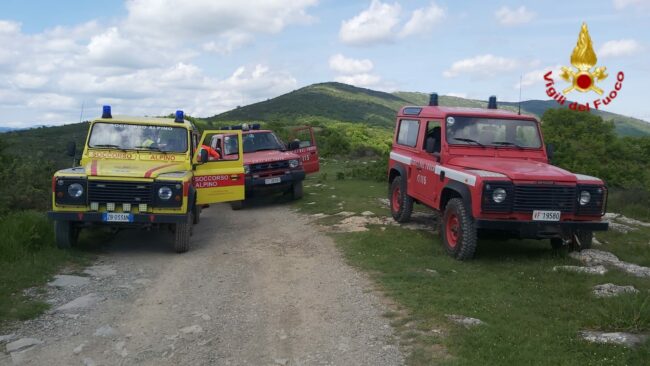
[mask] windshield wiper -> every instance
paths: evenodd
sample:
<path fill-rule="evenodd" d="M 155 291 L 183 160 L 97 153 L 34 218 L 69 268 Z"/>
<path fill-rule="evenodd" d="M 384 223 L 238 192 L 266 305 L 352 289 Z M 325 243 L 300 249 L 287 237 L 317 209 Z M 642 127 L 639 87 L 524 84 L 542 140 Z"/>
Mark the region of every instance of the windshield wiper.
<path fill-rule="evenodd" d="M 486 146 L 477 141 L 472 139 L 466 138 L 453 138 L 454 140 L 471 143 L 474 143 L 479 146 L 484 147 Z"/>
<path fill-rule="evenodd" d="M 117 145 L 111 144 L 96 144 L 98 145 L 93 145 L 89 147 L 96 148 L 104 148 L 117 149 L 122 151 L 126 151 L 126 149 Z"/>
<path fill-rule="evenodd" d="M 152 150 L 156 151 L 160 151 L 164 152 L 159 147 L 153 146 L 144 146 L 140 145 L 142 146 L 136 146 L 133 148 L 137 149 Z"/>
<path fill-rule="evenodd" d="M 498 145 L 513 146 L 514 146 L 518 148 L 519 149 L 523 149 L 523 147 L 515 143 L 506 141 L 494 141 L 490 144 Z"/>
<path fill-rule="evenodd" d="M 260 151 L 278 150 L 279 150 L 281 149 L 277 147 L 275 148 L 264 148 L 256 149 L 255 152 Z"/>

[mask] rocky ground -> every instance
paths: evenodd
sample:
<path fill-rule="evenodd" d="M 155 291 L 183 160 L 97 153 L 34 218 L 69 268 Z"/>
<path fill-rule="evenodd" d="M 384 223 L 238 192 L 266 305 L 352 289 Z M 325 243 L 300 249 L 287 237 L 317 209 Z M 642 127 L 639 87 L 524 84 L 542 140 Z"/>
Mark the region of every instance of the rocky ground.
<path fill-rule="evenodd" d="M 15 326 L 0 342 L 7 351 L 0 353 L 0 364 L 49 365 L 208 365 L 396 365 L 404 362 L 387 319 L 380 315 L 387 310 L 369 281 L 361 274 L 344 263 L 330 238 L 315 229 L 306 218 L 281 205 L 248 208 L 243 211 L 233 211 L 227 206 L 215 206 L 203 212 L 201 223 L 195 227 L 191 252 L 180 255 L 171 252 L 170 236 L 165 233 L 125 232 L 118 234 L 95 265 L 80 273 L 67 273 L 54 279 L 43 296 L 52 304 L 52 310 L 38 318 Z"/>

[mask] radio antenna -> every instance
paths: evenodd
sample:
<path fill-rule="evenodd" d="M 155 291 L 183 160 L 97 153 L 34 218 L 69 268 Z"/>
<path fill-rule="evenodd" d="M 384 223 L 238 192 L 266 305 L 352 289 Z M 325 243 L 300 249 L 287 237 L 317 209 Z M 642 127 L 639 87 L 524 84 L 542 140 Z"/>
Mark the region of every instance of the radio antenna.
<path fill-rule="evenodd" d="M 519 92 L 518 112 L 518 115 L 521 115 L 521 108 L 522 90 L 522 75 L 520 74 Z"/>
<path fill-rule="evenodd" d="M 79 122 L 81 123 L 83 118 L 83 114 L 84 110 L 85 100 L 82 100 L 82 104 L 81 109 Z"/>

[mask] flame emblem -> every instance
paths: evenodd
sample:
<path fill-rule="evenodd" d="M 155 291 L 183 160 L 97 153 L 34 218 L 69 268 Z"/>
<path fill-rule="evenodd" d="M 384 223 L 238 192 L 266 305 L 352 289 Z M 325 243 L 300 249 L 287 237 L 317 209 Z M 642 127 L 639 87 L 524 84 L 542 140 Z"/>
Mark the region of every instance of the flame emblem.
<path fill-rule="evenodd" d="M 562 67 L 560 77 L 572 85 L 563 90 L 564 95 L 574 90 L 581 92 L 593 91 L 602 96 L 603 90 L 596 86 L 596 81 L 601 81 L 607 78 L 606 67 L 595 67 L 597 63 L 597 57 L 594 51 L 592 41 L 588 31 L 587 24 L 583 23 L 579 34 L 577 43 L 571 56 L 571 63 L 575 69 L 568 67 Z"/>

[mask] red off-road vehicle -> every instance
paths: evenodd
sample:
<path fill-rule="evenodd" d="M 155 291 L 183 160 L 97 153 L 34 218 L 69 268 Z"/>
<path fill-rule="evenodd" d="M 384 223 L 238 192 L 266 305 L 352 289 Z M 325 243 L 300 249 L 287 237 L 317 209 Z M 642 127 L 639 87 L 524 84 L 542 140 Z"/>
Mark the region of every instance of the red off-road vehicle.
<path fill-rule="evenodd" d="M 461 260 L 470 259 L 474 255 L 479 235 L 492 232 L 520 238 L 549 239 L 554 249 L 566 245 L 573 249 L 582 249 L 591 247 L 593 231 L 607 230 L 609 224 L 601 219 L 606 207 L 607 189 L 602 180 L 587 175 L 575 174 L 549 164 L 552 146 L 544 146 L 539 123 L 535 118 L 497 109 L 495 97 L 490 97 L 487 109 L 448 107 L 438 106 L 438 96 L 432 93 L 429 106 L 408 106 L 401 109 L 398 114 L 388 171 L 389 196 L 392 215 L 397 222 L 409 221 L 414 202 L 423 204 L 441 213 L 441 234 L 443 243 L 449 255 Z"/>
<path fill-rule="evenodd" d="M 244 155 L 245 187 L 247 197 L 259 192 L 284 191 L 291 194 L 294 199 L 300 199 L 303 195 L 303 184 L 306 174 L 317 172 L 319 168 L 319 157 L 312 127 L 302 127 L 292 130 L 292 141 L 286 144 L 270 130 L 261 130 L 259 123 L 230 126 L 223 128 L 233 130 L 242 130 L 243 149 Z M 211 141 L 211 147 L 224 156 L 237 152 L 237 140 L 225 135 L 214 135 Z M 242 209 L 244 201 L 236 201 L 230 204 L 234 210 Z"/>

